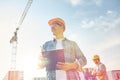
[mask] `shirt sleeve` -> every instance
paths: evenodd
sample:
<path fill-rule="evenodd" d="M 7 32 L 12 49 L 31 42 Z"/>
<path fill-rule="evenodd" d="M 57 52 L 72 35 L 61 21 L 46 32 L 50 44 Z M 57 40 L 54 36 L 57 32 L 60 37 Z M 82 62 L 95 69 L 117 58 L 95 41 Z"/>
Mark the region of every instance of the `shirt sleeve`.
<path fill-rule="evenodd" d="M 79 67 L 82 67 L 86 65 L 87 64 L 87 60 L 85 56 L 84 55 L 81 50 L 75 42 L 74 41 L 75 54 L 76 60 L 77 58 L 77 62 L 79 65 Z"/>

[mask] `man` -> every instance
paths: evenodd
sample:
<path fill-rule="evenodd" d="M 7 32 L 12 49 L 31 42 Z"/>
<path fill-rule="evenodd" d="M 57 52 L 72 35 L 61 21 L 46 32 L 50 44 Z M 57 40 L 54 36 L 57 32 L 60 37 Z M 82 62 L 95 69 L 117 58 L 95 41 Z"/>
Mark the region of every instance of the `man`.
<path fill-rule="evenodd" d="M 97 77 L 97 80 L 108 80 L 107 71 L 106 72 L 106 67 L 102 62 L 101 64 L 99 55 L 94 55 L 93 57 L 93 61 L 96 65 L 96 66 L 93 71 L 92 74 L 92 75 Z"/>
<path fill-rule="evenodd" d="M 43 50 L 45 51 L 58 50 L 62 49 L 64 50 L 64 54 L 65 62 L 57 62 L 56 67 L 57 69 L 56 70 L 52 70 L 52 71 L 47 70 L 47 80 L 80 80 L 80 78 L 77 70 L 79 69 L 77 68 L 81 68 L 86 65 L 87 61 L 86 58 L 81 51 L 77 44 L 73 41 L 71 41 L 64 37 L 64 32 L 66 27 L 65 24 L 64 20 L 60 18 L 54 18 L 48 21 L 49 26 L 50 24 L 51 30 L 51 31 L 55 37 L 54 39 L 46 42 L 43 46 Z M 50 62 L 44 57 L 40 58 L 43 60 L 42 65 L 39 66 L 41 67 L 46 67 L 46 65 Z M 63 72 L 64 70 L 65 74 L 60 73 L 62 74 L 59 73 L 62 72 Z M 65 77 L 66 75 L 66 79 L 62 77 Z M 45 61 L 47 62 L 44 62 Z"/>

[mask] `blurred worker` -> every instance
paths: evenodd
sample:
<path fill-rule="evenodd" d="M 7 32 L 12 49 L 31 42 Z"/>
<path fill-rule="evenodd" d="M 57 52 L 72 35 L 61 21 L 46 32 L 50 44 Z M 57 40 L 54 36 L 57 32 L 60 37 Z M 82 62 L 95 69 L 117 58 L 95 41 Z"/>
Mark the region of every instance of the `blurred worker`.
<path fill-rule="evenodd" d="M 97 80 L 108 80 L 107 71 L 106 70 L 106 66 L 104 64 L 100 62 L 100 59 L 99 54 L 98 56 L 97 54 L 93 56 L 93 61 L 96 65 L 92 72 L 92 75 L 95 76 L 96 76 Z"/>

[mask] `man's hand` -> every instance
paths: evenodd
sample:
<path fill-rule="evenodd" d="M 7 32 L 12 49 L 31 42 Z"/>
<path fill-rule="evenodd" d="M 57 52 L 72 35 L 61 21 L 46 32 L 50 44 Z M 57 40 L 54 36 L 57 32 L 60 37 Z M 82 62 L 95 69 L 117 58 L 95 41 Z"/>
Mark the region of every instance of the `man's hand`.
<path fill-rule="evenodd" d="M 97 72 L 96 74 L 96 71 L 93 71 L 92 74 L 94 76 L 96 76 Z"/>
<path fill-rule="evenodd" d="M 78 68 L 78 64 L 76 63 L 68 63 L 58 62 L 56 65 L 57 68 L 61 70 L 68 71 L 68 70 L 77 69 Z"/>

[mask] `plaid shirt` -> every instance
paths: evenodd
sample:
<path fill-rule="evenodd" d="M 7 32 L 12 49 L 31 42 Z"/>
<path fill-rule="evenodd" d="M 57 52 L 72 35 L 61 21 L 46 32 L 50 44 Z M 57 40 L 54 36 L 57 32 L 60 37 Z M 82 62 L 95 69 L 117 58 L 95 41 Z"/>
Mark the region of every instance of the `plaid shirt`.
<path fill-rule="evenodd" d="M 80 49 L 77 44 L 73 41 L 67 40 L 69 39 L 64 38 L 62 41 L 62 44 L 64 51 L 65 62 L 72 63 L 76 61 L 76 59 L 78 63 L 80 67 L 81 67 L 85 66 L 87 62 L 86 57 L 85 57 Z M 55 40 L 48 41 L 43 45 L 43 49 L 46 51 L 55 50 L 56 49 L 56 45 L 57 41 L 54 39 Z M 74 70 L 71 70 L 66 72 L 67 76 L 67 80 L 80 80 L 78 72 Z M 56 75 L 55 71 L 47 71 L 47 80 L 57 80 L 56 77 Z"/>

